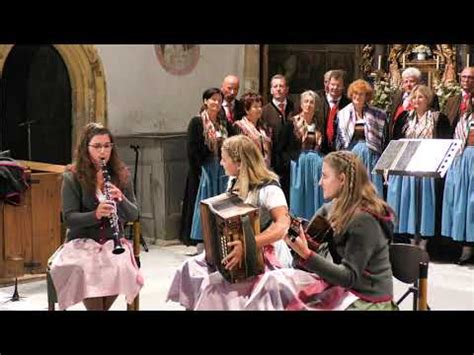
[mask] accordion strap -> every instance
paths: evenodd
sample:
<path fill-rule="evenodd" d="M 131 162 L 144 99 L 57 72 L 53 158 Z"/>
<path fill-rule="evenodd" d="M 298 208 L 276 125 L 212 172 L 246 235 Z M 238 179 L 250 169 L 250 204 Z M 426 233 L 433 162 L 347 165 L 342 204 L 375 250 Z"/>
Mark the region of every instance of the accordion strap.
<path fill-rule="evenodd" d="M 245 242 L 245 262 L 246 274 L 256 274 L 258 270 L 257 263 L 257 249 L 256 244 L 255 235 L 251 227 L 250 217 L 247 215 L 241 217 L 242 226 Z"/>

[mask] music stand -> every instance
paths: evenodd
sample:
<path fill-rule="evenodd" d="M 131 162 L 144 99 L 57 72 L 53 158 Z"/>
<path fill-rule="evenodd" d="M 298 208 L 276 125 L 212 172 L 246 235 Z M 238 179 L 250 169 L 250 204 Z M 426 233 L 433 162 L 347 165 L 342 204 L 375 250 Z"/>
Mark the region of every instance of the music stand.
<path fill-rule="evenodd" d="M 372 172 L 383 175 L 385 183 L 390 175 L 443 178 L 448 170 L 461 147 L 461 140 L 451 139 L 401 139 L 399 140 L 392 140 L 382 154 Z M 415 240 L 418 245 L 421 239 L 420 232 L 420 215 L 421 211 L 420 194 L 420 186 L 421 180 L 417 178 L 415 185 Z"/>

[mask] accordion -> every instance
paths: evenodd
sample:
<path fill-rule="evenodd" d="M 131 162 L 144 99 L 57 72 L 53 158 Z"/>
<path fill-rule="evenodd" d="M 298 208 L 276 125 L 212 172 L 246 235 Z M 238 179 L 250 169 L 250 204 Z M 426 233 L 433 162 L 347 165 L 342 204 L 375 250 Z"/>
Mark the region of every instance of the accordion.
<path fill-rule="evenodd" d="M 237 195 L 230 193 L 225 193 L 200 201 L 201 218 L 206 258 L 207 263 L 216 267 L 225 279 L 232 283 L 241 281 L 264 272 L 264 265 L 263 252 L 256 247 L 255 235 L 260 232 L 260 227 L 259 208 L 252 205 L 244 203 Z M 235 266 L 233 270 L 227 270 L 221 262 L 231 251 L 226 243 L 237 240 L 241 240 L 243 248 L 243 259 L 241 265 Z"/>

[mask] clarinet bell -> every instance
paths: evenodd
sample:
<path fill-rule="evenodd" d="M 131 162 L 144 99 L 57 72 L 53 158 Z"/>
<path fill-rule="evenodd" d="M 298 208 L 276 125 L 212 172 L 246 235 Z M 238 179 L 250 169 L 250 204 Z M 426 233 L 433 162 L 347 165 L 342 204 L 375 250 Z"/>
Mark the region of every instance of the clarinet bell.
<path fill-rule="evenodd" d="M 114 240 L 114 245 L 113 254 L 114 254 L 118 255 L 123 253 L 125 250 L 122 246 L 119 241 Z"/>

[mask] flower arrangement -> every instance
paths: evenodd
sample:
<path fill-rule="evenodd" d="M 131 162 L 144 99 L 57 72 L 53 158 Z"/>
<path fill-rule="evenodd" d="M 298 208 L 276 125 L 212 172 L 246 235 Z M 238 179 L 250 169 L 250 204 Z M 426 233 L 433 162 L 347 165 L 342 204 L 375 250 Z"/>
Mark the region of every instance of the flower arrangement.
<path fill-rule="evenodd" d="M 392 104 L 392 99 L 393 95 L 397 89 L 394 85 L 393 87 L 387 80 L 382 79 L 374 81 L 374 94 L 373 98 L 371 102 L 372 105 L 381 109 L 387 112 L 390 112 Z"/>
<path fill-rule="evenodd" d="M 439 100 L 440 111 L 442 111 L 443 110 L 448 99 L 448 98 L 461 93 L 461 88 L 459 84 L 456 82 L 450 81 L 446 83 L 441 83 L 435 86 L 436 94 L 438 96 Z"/>
<path fill-rule="evenodd" d="M 424 53 L 428 55 L 431 55 L 431 51 L 429 47 L 425 45 L 418 45 L 412 49 L 412 53 Z"/>

